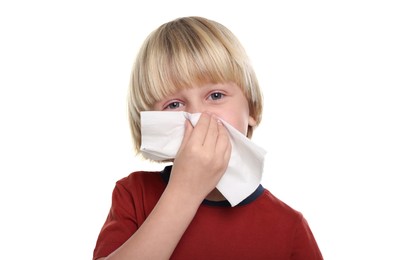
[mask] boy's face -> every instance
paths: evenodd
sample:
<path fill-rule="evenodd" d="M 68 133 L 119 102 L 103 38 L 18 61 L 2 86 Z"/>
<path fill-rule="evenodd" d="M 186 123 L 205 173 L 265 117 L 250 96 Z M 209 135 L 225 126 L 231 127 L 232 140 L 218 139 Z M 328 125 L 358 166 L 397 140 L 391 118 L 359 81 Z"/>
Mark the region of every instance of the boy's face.
<path fill-rule="evenodd" d="M 248 101 L 239 87 L 234 83 L 225 83 L 221 84 L 208 84 L 200 86 L 195 86 L 188 89 L 183 89 L 155 103 L 152 110 L 161 111 L 185 111 L 189 113 L 201 113 L 206 112 L 214 114 L 227 122 L 246 136 L 248 127 L 249 126 L 255 126 L 256 123 L 253 117 L 249 115 Z"/>

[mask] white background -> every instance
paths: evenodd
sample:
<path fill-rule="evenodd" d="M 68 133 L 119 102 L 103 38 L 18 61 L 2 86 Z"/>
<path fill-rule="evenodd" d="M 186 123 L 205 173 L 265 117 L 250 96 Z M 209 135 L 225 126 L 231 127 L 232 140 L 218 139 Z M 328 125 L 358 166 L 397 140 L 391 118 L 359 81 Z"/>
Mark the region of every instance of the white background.
<path fill-rule="evenodd" d="M 231 29 L 242 42 L 251 58 L 264 92 L 265 110 L 262 124 L 256 131 L 253 140 L 269 151 L 262 184 L 281 199 L 304 214 L 312 229 L 325 258 L 330 260 L 371 259 L 408 259 L 407 219 L 408 127 L 408 10 L 403 1 L 265 1 L 261 4 L 254 1 L 86 1 L 1 1 L 0 6 L 0 229 L 1 259 L 91 259 L 96 238 L 109 210 L 111 194 L 115 181 L 136 170 L 158 168 L 136 160 L 133 155 L 126 114 L 126 96 L 131 66 L 140 45 L 148 33 L 163 23 L 180 16 L 198 15 L 219 21 Z"/>

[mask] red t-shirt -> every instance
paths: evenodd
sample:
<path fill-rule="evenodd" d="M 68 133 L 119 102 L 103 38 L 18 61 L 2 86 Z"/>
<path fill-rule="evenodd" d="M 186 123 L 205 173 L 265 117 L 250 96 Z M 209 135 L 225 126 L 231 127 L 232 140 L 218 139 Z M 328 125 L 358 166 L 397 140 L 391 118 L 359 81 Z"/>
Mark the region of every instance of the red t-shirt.
<path fill-rule="evenodd" d="M 323 259 L 314 237 L 306 221 L 300 212 L 293 209 L 278 199 L 260 185 L 254 193 L 238 205 L 232 208 L 227 201 L 218 202 L 204 201 L 173 252 L 171 259 L 280 259 L 296 260 Z M 142 224 L 154 207 L 165 188 L 171 171 L 171 166 L 167 166 L 162 172 L 135 172 L 117 182 L 112 195 L 112 205 L 106 221 L 99 235 L 94 252 L 94 259 L 107 256 L 123 244 Z"/>

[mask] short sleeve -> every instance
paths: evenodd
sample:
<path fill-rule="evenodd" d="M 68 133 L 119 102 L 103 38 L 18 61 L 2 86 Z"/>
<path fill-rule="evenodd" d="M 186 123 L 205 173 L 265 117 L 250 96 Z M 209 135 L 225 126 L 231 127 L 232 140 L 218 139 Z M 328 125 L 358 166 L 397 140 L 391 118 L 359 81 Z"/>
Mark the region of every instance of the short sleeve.
<path fill-rule="evenodd" d="M 305 218 L 302 215 L 297 226 L 293 243 L 293 249 L 291 257 L 291 260 L 322 260 L 323 258 L 317 243 L 311 230 Z"/>
<path fill-rule="evenodd" d="M 115 187 L 112 194 L 112 202 L 110 211 L 98 237 L 94 251 L 93 258 L 94 259 L 107 256 L 118 248 L 129 239 L 132 235 L 137 230 L 138 226 L 135 216 L 135 212 L 133 200 L 131 194 L 118 182 Z"/>

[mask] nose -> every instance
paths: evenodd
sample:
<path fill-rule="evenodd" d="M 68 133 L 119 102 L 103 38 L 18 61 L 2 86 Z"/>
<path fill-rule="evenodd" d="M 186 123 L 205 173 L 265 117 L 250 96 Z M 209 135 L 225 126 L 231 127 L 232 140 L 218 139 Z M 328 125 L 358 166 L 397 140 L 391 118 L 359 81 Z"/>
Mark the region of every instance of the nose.
<path fill-rule="evenodd" d="M 205 106 L 202 103 L 198 102 L 191 102 L 186 106 L 186 110 L 185 111 L 192 114 L 195 113 L 201 113 L 206 112 Z"/>

